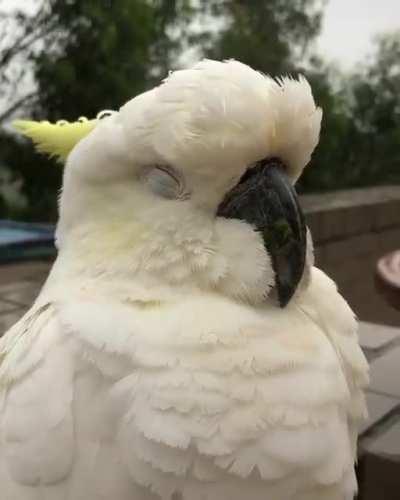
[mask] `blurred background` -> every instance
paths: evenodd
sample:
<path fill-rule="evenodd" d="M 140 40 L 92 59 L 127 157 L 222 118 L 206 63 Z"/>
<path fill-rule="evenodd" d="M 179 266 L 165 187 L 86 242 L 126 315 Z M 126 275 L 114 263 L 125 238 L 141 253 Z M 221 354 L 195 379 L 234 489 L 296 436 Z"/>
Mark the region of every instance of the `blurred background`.
<path fill-rule="evenodd" d="M 159 83 L 171 70 L 184 67 L 204 57 L 220 59 L 235 58 L 273 76 L 303 73 L 311 83 L 316 101 L 324 111 L 320 143 L 297 187 L 315 243 L 316 263 L 334 279 L 360 320 L 360 342 L 372 365 L 372 382 L 368 396 L 370 418 L 363 428 L 360 449 L 360 497 L 364 500 L 398 500 L 400 488 L 400 390 L 398 368 L 400 364 L 400 262 L 400 232 L 400 0 L 18 0 L 0 0 L 0 335 L 28 309 L 46 277 L 55 254 L 53 235 L 57 214 L 57 197 L 61 184 L 62 166 L 36 153 L 30 143 L 12 132 L 11 121 L 18 117 L 74 121 L 81 116 L 92 118 L 102 109 L 116 109 L 130 98 Z"/>

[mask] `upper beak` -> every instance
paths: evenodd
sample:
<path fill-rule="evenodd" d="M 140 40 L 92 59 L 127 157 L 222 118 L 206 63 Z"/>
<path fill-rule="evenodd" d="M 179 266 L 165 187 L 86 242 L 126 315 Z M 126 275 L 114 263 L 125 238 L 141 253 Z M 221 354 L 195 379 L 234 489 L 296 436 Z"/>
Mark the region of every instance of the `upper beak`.
<path fill-rule="evenodd" d="M 228 218 L 235 218 L 243 220 L 253 225 L 262 235 L 266 249 L 271 258 L 275 276 L 276 290 L 280 306 L 285 307 L 293 296 L 303 275 L 306 259 L 306 226 L 294 187 L 285 172 L 285 166 L 278 158 L 261 160 L 248 170 L 239 183 L 228 193 L 218 209 L 217 215 Z"/>

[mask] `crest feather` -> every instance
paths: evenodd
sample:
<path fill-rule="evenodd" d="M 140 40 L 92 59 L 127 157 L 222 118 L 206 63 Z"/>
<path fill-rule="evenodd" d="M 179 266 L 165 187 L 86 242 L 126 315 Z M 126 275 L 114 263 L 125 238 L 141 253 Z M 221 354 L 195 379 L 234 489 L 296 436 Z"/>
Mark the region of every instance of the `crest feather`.
<path fill-rule="evenodd" d="M 100 119 L 112 112 L 100 112 L 96 119 L 89 120 L 82 116 L 77 122 L 68 122 L 63 120 L 53 123 L 46 121 L 17 120 L 13 122 L 13 127 L 23 135 L 31 139 L 34 143 L 37 151 L 44 153 L 61 161 L 65 161 L 71 151 L 77 143 L 92 131 Z"/>

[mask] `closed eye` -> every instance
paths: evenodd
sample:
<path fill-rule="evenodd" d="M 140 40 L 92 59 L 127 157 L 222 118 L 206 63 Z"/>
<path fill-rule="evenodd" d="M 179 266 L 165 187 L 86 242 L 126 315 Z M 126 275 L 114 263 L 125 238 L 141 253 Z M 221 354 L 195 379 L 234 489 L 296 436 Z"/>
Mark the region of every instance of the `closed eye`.
<path fill-rule="evenodd" d="M 156 195 L 166 199 L 187 199 L 188 194 L 185 190 L 185 184 L 183 176 L 171 167 L 162 165 L 160 166 L 150 167 L 146 168 L 142 176 L 143 183 Z"/>

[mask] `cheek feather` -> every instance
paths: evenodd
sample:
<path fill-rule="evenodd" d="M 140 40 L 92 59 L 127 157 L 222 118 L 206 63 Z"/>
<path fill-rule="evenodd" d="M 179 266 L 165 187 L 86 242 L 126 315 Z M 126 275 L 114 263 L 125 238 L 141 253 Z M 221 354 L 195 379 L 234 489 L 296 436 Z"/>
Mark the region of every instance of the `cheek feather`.
<path fill-rule="evenodd" d="M 266 296 L 275 283 L 274 273 L 270 257 L 266 251 L 260 234 L 248 224 L 239 220 L 218 218 L 216 222 L 216 229 L 218 254 L 223 261 L 219 265 L 223 272 L 217 284 L 218 288 L 225 294 L 247 302 L 258 303 L 264 301 Z"/>

